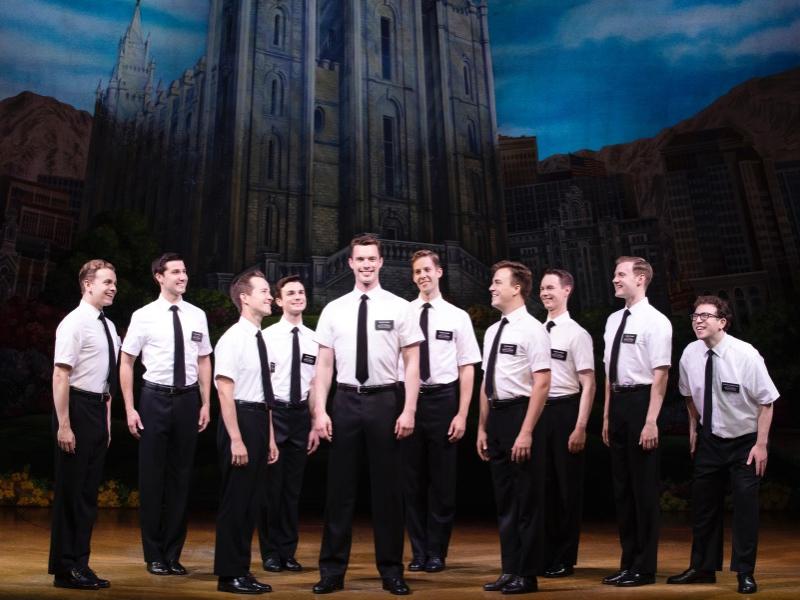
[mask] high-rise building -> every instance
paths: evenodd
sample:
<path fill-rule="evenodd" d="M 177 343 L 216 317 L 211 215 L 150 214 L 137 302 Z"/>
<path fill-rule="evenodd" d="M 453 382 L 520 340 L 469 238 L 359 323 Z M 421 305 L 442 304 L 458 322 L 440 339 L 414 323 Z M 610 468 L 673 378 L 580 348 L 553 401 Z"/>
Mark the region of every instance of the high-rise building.
<path fill-rule="evenodd" d="M 519 136 L 515 137 L 499 135 L 498 149 L 500 160 L 502 185 L 504 189 L 534 184 L 537 178 L 538 160 L 538 151 L 537 138 L 533 136 Z"/>

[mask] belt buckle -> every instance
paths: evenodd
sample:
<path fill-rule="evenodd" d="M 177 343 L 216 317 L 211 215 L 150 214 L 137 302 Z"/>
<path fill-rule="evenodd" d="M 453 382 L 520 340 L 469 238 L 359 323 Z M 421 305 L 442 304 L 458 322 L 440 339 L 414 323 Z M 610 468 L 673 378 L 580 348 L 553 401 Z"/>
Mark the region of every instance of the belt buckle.
<path fill-rule="evenodd" d="M 110 401 L 112 397 L 110 393 L 108 392 L 105 392 L 101 393 L 101 398 L 102 396 L 101 402 L 108 402 Z"/>
<path fill-rule="evenodd" d="M 355 386 L 356 388 L 356 392 L 359 396 L 360 395 L 366 394 L 366 391 L 362 391 L 362 387 L 363 388 L 367 387 L 359 383 Z"/>

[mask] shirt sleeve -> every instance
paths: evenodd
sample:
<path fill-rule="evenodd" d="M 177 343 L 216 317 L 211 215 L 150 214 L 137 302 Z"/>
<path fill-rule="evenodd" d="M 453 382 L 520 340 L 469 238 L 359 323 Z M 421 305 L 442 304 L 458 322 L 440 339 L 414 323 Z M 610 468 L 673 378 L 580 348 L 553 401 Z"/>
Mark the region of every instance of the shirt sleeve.
<path fill-rule="evenodd" d="M 591 336 L 585 330 L 581 330 L 579 334 L 573 338 L 572 354 L 575 366 L 577 371 L 594 370 L 594 363 L 593 342 Z"/>
<path fill-rule="evenodd" d="M 687 364 L 689 359 L 688 359 L 687 355 L 689 351 L 688 347 L 684 351 L 679 362 L 679 379 L 678 383 L 679 393 L 684 397 L 690 397 L 692 396 Z"/>
<path fill-rule="evenodd" d="M 647 349 L 650 362 L 650 368 L 655 369 L 659 367 L 667 367 L 671 366 L 672 335 L 672 326 L 667 318 L 662 315 L 656 326 L 649 336 Z"/>
<path fill-rule="evenodd" d="M 133 313 L 130 323 L 122 344 L 122 351 L 132 356 L 138 356 L 140 353 L 145 342 L 145 336 L 144 329 L 141 322 L 141 316 L 138 311 Z"/>
<path fill-rule="evenodd" d="M 199 310 L 198 318 L 201 324 L 201 332 L 203 336 L 198 348 L 198 352 L 199 356 L 206 356 L 212 353 L 207 317 L 204 311 Z"/>
<path fill-rule="evenodd" d="M 550 339 L 541 323 L 535 322 L 531 328 L 531 334 L 528 343 L 528 353 L 529 367 L 532 372 L 547 370 L 549 371 L 551 367 L 551 352 Z"/>
<path fill-rule="evenodd" d="M 56 334 L 54 357 L 54 364 L 59 364 L 68 366 L 72 368 L 76 366 L 78 361 L 81 343 L 81 338 L 80 331 L 73 319 L 65 320 L 59 324 Z"/>
<path fill-rule="evenodd" d="M 314 341 L 321 345 L 333 349 L 335 337 L 333 329 L 333 319 L 331 316 L 331 305 L 327 305 L 323 309 L 318 320 L 316 329 L 313 335 Z"/>
<path fill-rule="evenodd" d="M 481 362 L 481 354 L 471 321 L 467 313 L 461 312 L 461 321 L 456 340 L 457 348 L 457 363 L 459 367 L 462 366 Z"/>
<path fill-rule="evenodd" d="M 222 376 L 235 381 L 237 380 L 238 372 L 238 360 L 235 343 L 231 343 L 232 339 L 231 336 L 223 335 L 218 342 L 215 351 L 215 377 Z"/>
<path fill-rule="evenodd" d="M 403 308 L 403 317 L 400 321 L 400 326 L 398 331 L 398 335 L 400 343 L 400 347 L 404 348 L 423 341 L 425 339 L 417 320 L 413 307 L 409 304 Z"/>
<path fill-rule="evenodd" d="M 779 393 L 767 370 L 765 362 L 762 356 L 757 353 L 749 359 L 749 371 L 747 379 L 747 388 L 748 396 L 757 402 L 762 405 L 770 404 L 779 398 Z"/>
<path fill-rule="evenodd" d="M 481 369 L 485 372 L 487 367 L 488 357 L 490 351 L 492 342 L 497 330 L 497 326 L 493 325 L 486 330 L 484 335 L 483 346 L 483 355 L 481 363 Z"/>

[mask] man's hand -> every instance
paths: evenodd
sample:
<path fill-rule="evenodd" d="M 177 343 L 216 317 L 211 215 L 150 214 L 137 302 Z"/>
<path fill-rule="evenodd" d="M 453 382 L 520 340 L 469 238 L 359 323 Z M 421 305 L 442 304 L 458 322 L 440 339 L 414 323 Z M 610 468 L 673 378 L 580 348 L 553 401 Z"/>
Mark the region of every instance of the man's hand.
<path fill-rule="evenodd" d="M 268 452 L 268 464 L 273 464 L 277 462 L 279 458 L 279 449 L 273 438 L 270 441 Z"/>
<path fill-rule="evenodd" d="M 200 408 L 198 426 L 198 431 L 201 432 L 206 429 L 210 422 L 210 405 L 207 403 L 203 403 Z"/>
<path fill-rule="evenodd" d="M 311 428 L 308 436 L 307 449 L 307 455 L 311 455 L 316 451 L 319 446 L 320 442 L 319 436 L 317 432 L 314 428 Z"/>
<path fill-rule="evenodd" d="M 517 437 L 511 451 L 511 457 L 513 462 L 521 463 L 529 459 L 532 445 L 532 435 L 520 432 Z"/>
<path fill-rule="evenodd" d="M 324 439 L 328 441 L 332 441 L 332 435 L 333 433 L 331 420 L 327 412 L 323 411 L 321 413 L 313 418 L 312 428 L 316 433 L 319 440 Z"/>
<path fill-rule="evenodd" d="M 477 435 L 476 446 L 477 451 L 480 458 L 482 460 L 485 462 L 490 460 L 488 450 L 488 446 L 487 435 L 485 430 L 479 428 Z"/>
<path fill-rule="evenodd" d="M 395 424 L 394 432 L 396 437 L 398 440 L 403 439 L 409 436 L 413 433 L 415 424 L 415 417 L 413 413 L 405 411 L 403 411 L 398 418 Z"/>
<path fill-rule="evenodd" d="M 767 465 L 768 454 L 767 445 L 755 444 L 748 455 L 747 466 L 754 462 L 755 464 L 755 471 L 757 476 L 762 477 L 765 473 Z"/>
<path fill-rule="evenodd" d="M 466 418 L 456 413 L 451 422 L 448 431 L 448 441 L 452 443 L 458 441 L 463 437 L 466 427 Z"/>
<path fill-rule="evenodd" d="M 582 451 L 585 447 L 586 435 L 585 429 L 577 426 L 570 435 L 568 441 L 568 451 L 573 454 L 576 454 Z"/>
<path fill-rule="evenodd" d="M 651 450 L 658 447 L 658 426 L 654 423 L 645 423 L 640 435 L 639 444 L 645 450 Z"/>
<path fill-rule="evenodd" d="M 241 439 L 231 441 L 231 464 L 234 466 L 246 466 L 248 463 L 248 453 L 246 448 Z"/>
<path fill-rule="evenodd" d="M 144 429 L 142 422 L 138 413 L 135 409 L 131 409 L 127 411 L 127 423 L 129 431 L 137 440 L 141 439 L 140 430 Z"/>
<path fill-rule="evenodd" d="M 76 439 L 71 427 L 67 426 L 68 427 L 59 427 L 57 433 L 57 442 L 59 449 L 63 452 L 70 454 L 75 454 L 76 448 Z"/>
<path fill-rule="evenodd" d="M 689 449 L 690 455 L 693 459 L 696 450 L 697 432 L 694 424 L 690 422 L 689 429 Z"/>

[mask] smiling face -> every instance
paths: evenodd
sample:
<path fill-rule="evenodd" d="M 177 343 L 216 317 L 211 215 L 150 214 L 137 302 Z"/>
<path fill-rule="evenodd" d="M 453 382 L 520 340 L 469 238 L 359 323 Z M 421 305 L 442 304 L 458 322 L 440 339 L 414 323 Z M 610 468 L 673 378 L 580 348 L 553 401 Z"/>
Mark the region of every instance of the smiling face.
<path fill-rule="evenodd" d="M 521 302 L 521 286 L 512 282 L 513 277 L 511 269 L 505 267 L 497 269 L 492 278 L 492 282 L 489 289 L 491 296 L 491 305 L 505 314 L 517 307 Z"/>
<path fill-rule="evenodd" d="M 360 289 L 366 291 L 376 286 L 379 280 L 378 278 L 380 270 L 383 264 L 383 258 L 379 256 L 378 245 L 371 244 L 369 245 L 354 245 L 349 260 L 349 265 L 354 273 L 356 284 Z"/>
<path fill-rule="evenodd" d="M 430 256 L 424 256 L 414 261 L 412 268 L 412 274 L 413 280 L 422 295 L 426 297 L 431 298 L 438 295 L 439 291 L 439 282 L 443 273 L 442 269 L 436 265 Z"/>
<path fill-rule="evenodd" d="M 562 285 L 561 278 L 553 274 L 547 274 L 542 279 L 540 286 L 540 299 L 548 313 L 558 313 L 563 312 L 566 308 L 568 298 L 571 291 L 571 287 Z"/>
<path fill-rule="evenodd" d="M 633 262 L 628 261 L 619 263 L 615 268 L 614 275 L 612 282 L 614 288 L 614 292 L 616 297 L 625 299 L 627 301 L 636 299 L 644 295 L 645 285 L 645 276 L 642 274 L 635 274 L 633 268 Z"/>
<path fill-rule="evenodd" d="M 95 271 L 93 278 L 84 280 L 84 299 L 91 304 L 100 310 L 112 304 L 117 292 L 116 284 L 117 282 L 115 272 L 108 268 L 102 268 Z"/>
<path fill-rule="evenodd" d="M 282 286 L 276 299 L 277 305 L 282 308 L 283 312 L 290 316 L 297 316 L 303 313 L 307 305 L 307 300 L 304 285 L 298 281 L 291 281 Z"/>
<path fill-rule="evenodd" d="M 161 288 L 162 293 L 168 296 L 179 297 L 185 293 L 188 283 L 188 274 L 184 263 L 181 259 L 167 262 L 163 273 L 156 273 L 155 277 Z"/>
<path fill-rule="evenodd" d="M 712 304 L 700 304 L 694 310 L 694 315 L 710 315 L 705 320 L 695 319 L 692 322 L 692 326 L 697 338 L 713 346 L 724 335 L 724 331 L 727 321 L 724 317 L 718 319 L 719 310 Z"/>
<path fill-rule="evenodd" d="M 272 311 L 272 303 L 273 299 L 268 282 L 264 278 L 255 276 L 250 278 L 249 282 L 252 287 L 249 293 L 245 292 L 241 293 L 239 297 L 243 311 L 248 309 L 251 314 L 257 317 L 262 318 L 270 315 Z"/>

